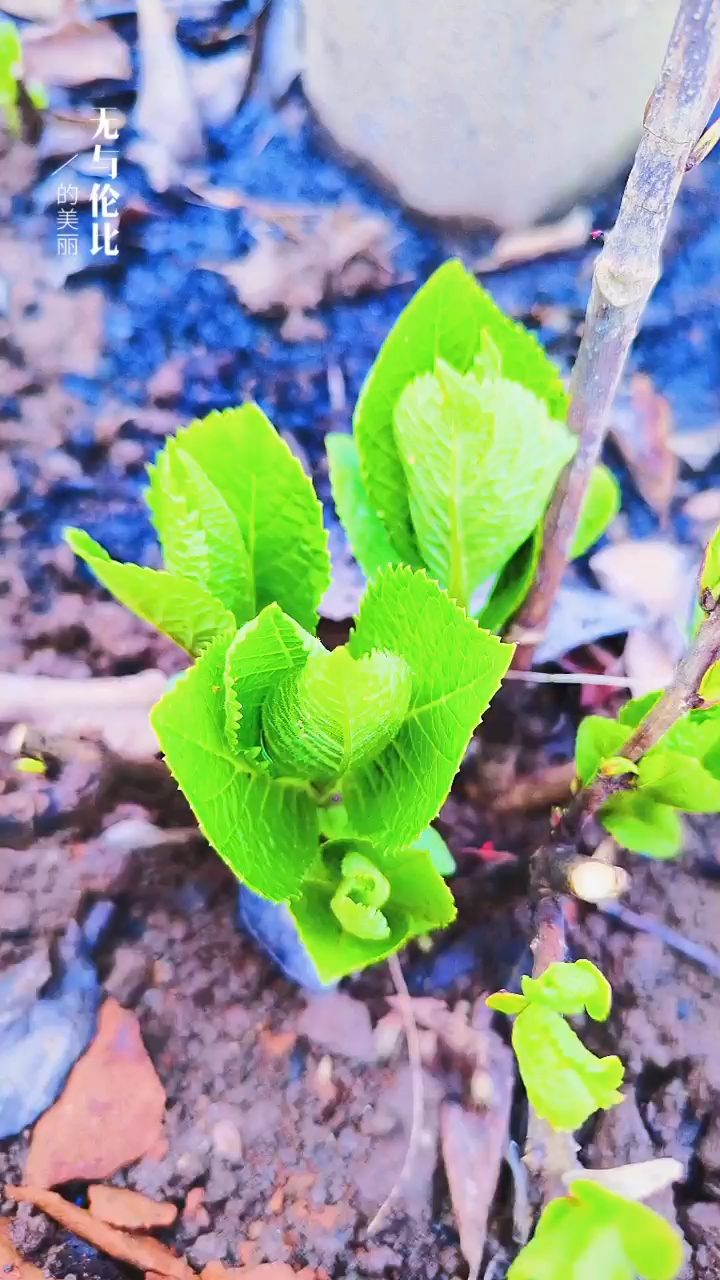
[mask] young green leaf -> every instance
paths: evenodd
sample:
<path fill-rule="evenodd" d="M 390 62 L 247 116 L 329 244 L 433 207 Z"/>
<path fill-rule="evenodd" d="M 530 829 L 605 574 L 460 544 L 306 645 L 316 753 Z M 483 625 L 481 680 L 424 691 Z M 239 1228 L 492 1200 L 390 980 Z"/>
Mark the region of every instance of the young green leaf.
<path fill-rule="evenodd" d="M 404 659 L 412 673 L 412 692 L 407 715 L 395 737 L 374 760 L 347 775 L 342 788 L 352 827 L 359 833 L 377 841 L 391 840 L 394 848 L 412 844 L 437 814 L 448 793 L 471 736 L 503 678 L 515 650 L 482 630 L 427 575 L 403 568 L 382 570 L 366 592 L 349 646 L 353 658 L 362 658 L 378 648 Z"/>
<path fill-rule="evenodd" d="M 545 403 L 524 387 L 506 379 L 490 378 L 480 382 L 471 374 L 462 375 L 439 358 L 433 372 L 418 377 L 403 390 L 394 408 L 395 438 L 404 470 L 413 527 L 425 566 L 455 600 L 466 607 L 475 590 L 500 569 L 528 537 L 541 518 L 561 469 L 576 449 L 576 440 L 562 423 L 550 418 Z"/>
<path fill-rule="evenodd" d="M 681 820 L 675 808 L 657 801 L 639 791 L 625 791 L 612 796 L 606 801 L 600 812 L 600 821 L 605 828 L 621 845 L 630 850 L 660 859 L 674 858 L 681 852 L 683 837 Z"/>
<path fill-rule="evenodd" d="M 330 908 L 344 931 L 364 940 L 384 940 L 390 936 L 390 926 L 381 910 L 390 896 L 390 883 L 371 860 L 361 852 L 351 851 L 343 857 L 341 865 L 341 880 L 330 902 Z"/>
<path fill-rule="evenodd" d="M 608 1109 L 623 1100 L 618 1090 L 624 1078 L 624 1067 L 616 1055 L 599 1059 L 586 1048 L 561 1014 L 537 1002 L 531 1002 L 516 1018 L 513 1026 L 512 1041 L 529 1101 L 539 1116 L 547 1120 L 555 1130 L 575 1131 L 599 1108 Z"/>
<path fill-rule="evenodd" d="M 151 711 L 151 720 L 169 768 L 188 801 L 206 838 L 239 878 L 264 897 L 279 902 L 298 895 L 306 871 L 317 857 L 319 840 L 316 804 L 306 788 L 274 780 L 262 773 L 254 773 L 244 761 L 230 752 L 225 733 L 224 676 L 228 639 L 221 637 L 209 646 L 190 669 Z"/>
<path fill-rule="evenodd" d="M 17 105 L 19 94 L 19 84 L 22 74 L 22 48 L 18 30 L 14 23 L 3 20 L 0 24 L 0 112 L 10 135 L 18 135 L 20 131 L 20 118 Z"/>
<path fill-rule="evenodd" d="M 536 574 L 542 548 L 542 524 L 539 523 L 530 537 L 518 549 L 504 566 L 499 575 L 486 604 L 477 618 L 478 624 L 494 633 L 500 633 L 519 608 L 527 594 Z"/>
<path fill-rule="evenodd" d="M 151 483 L 147 496 L 162 548 L 166 567 L 171 572 L 197 581 L 225 604 L 233 613 L 240 627 L 256 614 L 253 566 L 237 521 L 221 494 L 192 456 L 184 451 L 175 440 L 169 440 L 165 449 L 148 469 Z"/>
<path fill-rule="evenodd" d="M 351 549 L 366 578 L 372 579 L 378 570 L 386 565 L 398 565 L 400 559 L 381 520 L 369 499 L 362 475 L 356 442 L 352 436 L 330 432 L 325 439 L 333 498 L 339 518 L 346 532 Z"/>
<path fill-rule="evenodd" d="M 711 704 L 720 703 L 720 662 L 716 662 L 705 672 L 699 688 L 699 693 L 706 703 Z"/>
<path fill-rule="evenodd" d="M 369 499 L 387 528 L 398 553 L 407 564 L 420 568 L 421 562 L 412 527 L 402 464 L 393 433 L 393 411 L 405 386 L 419 375 L 433 372 L 438 357 L 462 374 L 471 370 L 477 354 L 488 350 L 488 338 L 500 352 L 504 377 L 525 386 L 546 403 L 551 417 L 563 419 L 568 401 L 558 372 L 532 334 L 506 317 L 459 261 L 449 261 L 437 270 L 411 300 L 392 329 L 364 383 L 354 414 L 354 429 Z"/>
<path fill-rule="evenodd" d="M 609 1015 L 612 1001 L 612 991 L 609 983 L 600 970 L 586 958 L 573 962 L 554 962 L 537 978 L 523 976 L 521 983 L 523 995 L 528 1001 L 536 1002 L 567 1016 L 586 1013 L 596 1021 L 605 1021 Z"/>
<path fill-rule="evenodd" d="M 493 1010 L 514 1017 L 528 1007 L 529 1000 L 523 995 L 503 990 L 492 994 L 486 1000 L 487 1006 Z"/>
<path fill-rule="evenodd" d="M 302 941 L 311 955 L 322 982 L 335 981 L 371 964 L 379 962 L 400 949 L 413 937 L 426 934 L 451 923 L 456 914 L 453 896 L 434 867 L 429 854 L 408 849 L 384 852 L 363 840 L 341 840 L 326 845 L 303 883 L 301 897 L 290 905 Z M 389 931 L 384 937 L 359 936 L 345 927 L 331 905 L 343 880 L 343 861 L 348 852 L 360 853 L 371 862 L 389 886 L 390 892 L 380 908 Z M 340 908 L 346 922 L 357 926 L 358 914 L 352 917 Z"/>
<path fill-rule="evenodd" d="M 619 513 L 621 502 L 620 487 L 612 472 L 603 464 L 599 464 L 592 471 L 589 484 L 582 507 L 571 550 L 571 560 L 584 555 L 596 542 Z"/>
<path fill-rule="evenodd" d="M 700 587 L 701 593 L 708 593 L 712 601 L 716 601 L 720 595 L 720 525 L 708 543 L 702 565 L 700 576 Z"/>
<path fill-rule="evenodd" d="M 611 756 L 603 761 L 598 772 L 605 777 L 617 777 L 631 774 L 635 776 L 639 775 L 639 768 L 637 764 L 621 756 Z"/>
<path fill-rule="evenodd" d="M 639 765 L 639 785 L 641 793 L 686 812 L 711 813 L 720 811 L 720 782 L 707 772 L 698 759 L 677 751 L 667 750 L 662 742 L 643 757 Z"/>
<path fill-rule="evenodd" d="M 238 525 L 251 562 L 254 587 L 253 615 L 273 601 L 310 632 L 316 630 L 318 605 L 330 582 L 330 565 L 321 505 L 302 467 L 256 403 L 246 403 L 240 408 L 214 412 L 177 433 L 177 447 L 192 457 L 227 504 Z"/>
<path fill-rule="evenodd" d="M 452 876 L 457 869 L 455 860 L 444 839 L 434 827 L 430 826 L 413 842 L 413 849 L 421 850 L 429 854 L 436 870 L 445 877 Z"/>
<path fill-rule="evenodd" d="M 601 716 L 587 716 L 580 723 L 576 739 L 575 758 L 577 774 L 583 786 L 587 786 L 597 774 L 603 761 L 620 754 L 621 748 L 632 735 L 631 727 Z"/>
<path fill-rule="evenodd" d="M 622 724 L 635 729 L 652 709 L 662 696 L 662 690 L 651 692 L 639 698 L 629 700 L 620 710 L 618 714 L 618 721 Z"/>
<path fill-rule="evenodd" d="M 637 1275 L 644 1280 L 675 1280 L 683 1264 L 683 1247 L 680 1237 L 661 1216 L 643 1205 L 617 1195 L 587 1178 L 576 1178 L 570 1183 L 570 1195 L 553 1200 L 544 1210 L 532 1239 L 519 1254 L 508 1271 L 508 1280 L 634 1280 Z"/>
<path fill-rule="evenodd" d="M 322 651 L 310 656 L 301 671 L 282 678 L 263 705 L 262 722 L 264 748 L 277 774 L 327 783 L 342 778 L 350 769 L 358 768 L 381 753 L 397 732 L 408 711 L 412 688 L 412 673 L 402 657 L 377 650 L 355 660 L 345 645 L 330 652 Z"/>
<path fill-rule="evenodd" d="M 217 636 L 230 637 L 235 630 L 235 619 L 228 609 L 208 592 L 191 580 L 132 564 L 125 564 L 112 560 L 108 553 L 83 530 L 67 529 L 65 539 L 77 556 L 84 560 L 101 583 L 135 614 L 156 627 L 192 655 L 197 655 Z"/>
<path fill-rule="evenodd" d="M 289 672 L 302 670 L 311 654 L 323 651 L 320 643 L 274 603 L 267 606 L 235 635 L 228 649 L 224 673 L 226 728 L 227 739 L 234 752 L 255 754 L 261 742 L 261 707 L 268 695 Z"/>

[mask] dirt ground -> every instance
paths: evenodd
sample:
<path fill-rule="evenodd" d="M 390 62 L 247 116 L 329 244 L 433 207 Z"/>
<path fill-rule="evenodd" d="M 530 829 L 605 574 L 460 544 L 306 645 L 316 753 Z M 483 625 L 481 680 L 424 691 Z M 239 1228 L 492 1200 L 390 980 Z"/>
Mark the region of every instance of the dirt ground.
<path fill-rule="evenodd" d="M 134 1013 L 166 1097 L 164 1133 L 156 1148 L 114 1176 L 113 1182 L 177 1204 L 179 1220 L 159 1234 L 198 1272 L 207 1264 L 289 1263 L 327 1280 L 359 1276 L 459 1277 L 467 1274 L 449 1182 L 450 1144 L 440 1159 L 441 1129 L 449 1104 L 474 1107 L 468 1068 L 431 1029 L 422 1037 L 425 1103 L 422 1143 L 401 1201 L 378 1236 L 367 1237 L 367 1224 L 393 1185 L 405 1157 L 411 1122 L 411 1080 L 403 1037 L 392 1017 L 392 984 L 384 967 L 343 984 L 342 992 L 307 1000 L 238 928 L 236 885 L 218 858 L 188 832 L 189 815 L 160 774 L 88 751 L 45 780 L 2 778 L 0 799 L 0 971 L 58 938 L 99 900 L 113 905 L 95 960 L 104 991 Z M 403 230 L 394 288 L 319 309 L 329 335 L 288 346 L 276 320 L 250 320 L 223 279 L 202 265 L 221 250 L 235 254 L 251 240 L 240 214 L 158 202 L 130 228 L 127 259 L 116 277 L 85 268 L 63 288 L 48 275 L 37 251 L 47 233 L 42 167 L 21 147 L 3 169 L 1 256 L 12 299 L 0 326 L 0 505 L 4 509 L 0 577 L 0 670 L 72 678 L 131 675 L 154 667 L 171 675 L 183 658 L 94 587 L 59 540 L 64 523 L 80 522 L 115 555 L 154 564 L 157 552 L 141 501 L 143 464 L 181 420 L 257 394 L 328 496 L 321 437 L 328 427 L 346 425 L 361 378 L 389 325 L 414 288 L 454 244 L 410 223 L 319 151 L 315 138 L 288 126 L 254 160 L 251 187 L 273 198 L 367 197 Z M 595 959 L 613 983 L 617 1002 L 610 1022 L 594 1035 L 597 1049 L 620 1054 L 627 1065 L 626 1101 L 582 1133 L 581 1159 L 596 1166 L 671 1154 L 682 1161 L 686 1177 L 659 1205 L 681 1227 L 690 1248 L 684 1280 L 716 1280 L 720 1273 L 720 997 L 716 976 L 666 946 L 651 928 L 658 920 L 701 947 L 716 948 L 720 885 L 717 824 L 705 819 L 688 826 L 688 853 L 675 865 L 633 859 L 629 905 L 651 929 L 630 929 L 596 911 L 578 911 L 570 929 L 574 952 Z M 467 1013 L 506 1085 L 513 1069 L 482 1009 L 482 997 L 528 968 L 527 857 L 544 830 L 548 813 L 493 815 L 477 797 L 478 751 L 473 752 L 441 819 L 458 861 L 459 922 L 427 950 L 413 946 L 401 961 L 411 994 Z M 717 305 L 707 285 L 719 235 L 698 236 L 718 176 L 702 169 L 674 233 L 672 275 L 655 296 L 634 366 L 651 371 L 686 430 L 712 425 L 720 409 L 709 366 L 717 365 Z M 502 274 L 496 290 L 503 305 L 526 317 L 565 365 L 575 350 L 592 264 L 585 253 Z M 1 1204 L 22 1254 L 59 1280 L 112 1280 L 137 1274 L 30 1207 Z M 555 693 L 541 704 L 524 767 L 570 759 L 578 702 Z M 525 1190 L 503 1167 L 483 1255 L 500 1280 L 513 1253 L 512 1209 Z M 108 833 L 127 820 L 147 820 L 169 834 L 167 841 L 139 852 Z M 22 1183 L 31 1133 L 0 1142 L 0 1182 Z M 217 160 L 216 180 L 248 184 L 247 160 L 229 135 Z M 516 1089 L 506 1139 L 522 1147 L 526 1111 Z M 636 534 L 657 528 L 646 507 L 630 502 L 627 519 Z M 684 493 L 711 484 L 713 463 L 702 480 L 686 476 Z M 613 194 L 596 208 L 599 225 L 612 217 Z M 470 854 L 489 840 L 507 859 Z M 65 1187 L 67 1198 L 85 1204 L 86 1184 Z M 469 1141 L 457 1164 L 484 1157 Z M 615 458 L 626 491 L 629 474 Z"/>

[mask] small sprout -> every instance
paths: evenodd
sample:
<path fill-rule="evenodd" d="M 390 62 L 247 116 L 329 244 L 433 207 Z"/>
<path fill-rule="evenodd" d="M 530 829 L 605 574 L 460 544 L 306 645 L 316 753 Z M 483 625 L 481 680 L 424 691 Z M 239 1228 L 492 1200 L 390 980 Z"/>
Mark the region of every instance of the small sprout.
<path fill-rule="evenodd" d="M 716 662 L 706 671 L 700 684 L 699 689 L 699 694 L 706 705 L 712 705 L 720 702 L 720 662 Z"/>
<path fill-rule="evenodd" d="M 611 777 L 617 777 L 629 774 L 637 775 L 639 771 L 637 764 L 621 756 L 612 756 L 602 762 L 599 771 L 602 776 Z"/>
<path fill-rule="evenodd" d="M 37 775 L 44 775 L 47 771 L 47 767 L 43 760 L 31 757 L 22 757 L 13 761 L 13 767 L 16 772 Z"/>
<path fill-rule="evenodd" d="M 330 902 L 330 907 L 343 929 L 357 937 L 368 940 L 381 940 L 390 936 L 390 927 L 380 908 L 385 905 L 390 895 L 390 885 L 387 879 L 368 858 L 358 852 L 349 852 L 342 860 L 342 879 Z"/>
<path fill-rule="evenodd" d="M 709 542 L 705 552 L 700 574 L 700 601 L 702 609 L 709 614 L 714 610 L 720 595 L 720 527 L 718 527 Z"/>

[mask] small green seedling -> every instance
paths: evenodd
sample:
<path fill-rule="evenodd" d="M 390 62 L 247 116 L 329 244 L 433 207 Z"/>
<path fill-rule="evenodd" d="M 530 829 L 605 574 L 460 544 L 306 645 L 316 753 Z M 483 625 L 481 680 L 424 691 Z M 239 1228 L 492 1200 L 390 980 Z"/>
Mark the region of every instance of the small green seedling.
<path fill-rule="evenodd" d="M 515 1017 L 512 1040 L 528 1098 L 536 1113 L 559 1131 L 575 1131 L 599 1108 L 607 1109 L 623 1100 L 618 1090 L 624 1079 L 624 1068 L 619 1058 L 611 1056 L 600 1059 L 587 1050 L 565 1018 L 585 1012 L 596 1021 L 606 1021 L 611 1009 L 611 988 L 601 972 L 588 959 L 572 963 L 554 963 L 537 979 L 522 977 L 522 994 L 499 992 L 489 997 L 487 1003 L 491 1008 Z"/>
<path fill-rule="evenodd" d="M 428 827 L 442 806 L 472 734 L 509 665 L 513 649 L 479 627 L 423 570 L 388 566 L 378 573 L 365 594 L 349 642 L 329 652 L 316 636 L 319 603 L 329 583 L 329 561 L 321 505 L 299 463 L 256 404 L 196 421 L 168 444 L 150 469 L 149 507 L 162 545 L 164 570 L 116 562 L 84 531 L 68 530 L 68 543 L 119 600 L 185 648 L 196 661 L 152 711 L 151 719 L 170 768 L 211 844 L 246 884 L 271 901 L 287 902 L 322 980 L 330 981 L 390 955 L 414 937 L 449 924 L 456 910 L 442 876 L 454 867 L 440 835 Z"/>
<path fill-rule="evenodd" d="M 594 1181 L 580 1177 L 570 1183 L 569 1195 L 554 1200 L 545 1208 L 533 1237 L 514 1261 L 508 1272 L 508 1280 L 637 1280 L 674 1280 L 683 1265 L 683 1248 L 679 1236 L 661 1216 L 646 1206 L 613 1193 Z"/>
<path fill-rule="evenodd" d="M 23 86 L 32 104 L 39 110 L 45 109 L 48 104 L 47 94 L 42 86 L 36 82 L 23 83 L 23 58 L 20 34 L 15 24 L 9 21 L 1 21 L 0 26 L 0 114 L 3 118 L 8 132 L 14 135 L 19 135 L 21 131 L 21 120 L 19 106 Z"/>
<path fill-rule="evenodd" d="M 576 743 L 576 770 L 581 783 L 586 786 L 601 773 L 607 776 L 633 775 L 624 779 L 626 789 L 608 797 L 599 813 L 601 824 L 620 844 L 633 851 L 662 859 L 673 858 L 681 851 L 683 840 L 680 812 L 707 813 L 720 811 L 720 703 L 690 711 L 672 725 L 655 746 L 636 764 L 623 760 L 622 749 L 641 722 L 661 697 L 661 691 L 625 703 L 616 720 L 590 715 L 580 723 Z"/>
<path fill-rule="evenodd" d="M 475 610 L 482 625 L 498 632 L 518 608 L 532 581 L 540 554 L 543 516 L 559 475 L 575 451 L 576 441 L 565 425 L 566 397 L 558 372 L 532 334 L 505 316 L 459 261 L 444 264 L 414 297 L 389 334 L 365 382 L 354 415 L 354 436 L 330 434 L 327 445 L 334 500 L 357 559 L 369 580 L 387 563 L 426 569 L 462 606 Z M 599 537 L 619 508 L 619 489 L 609 470 L 596 468 L 573 549 L 578 556 Z M 490 597 L 478 611 L 475 601 L 491 587 Z"/>

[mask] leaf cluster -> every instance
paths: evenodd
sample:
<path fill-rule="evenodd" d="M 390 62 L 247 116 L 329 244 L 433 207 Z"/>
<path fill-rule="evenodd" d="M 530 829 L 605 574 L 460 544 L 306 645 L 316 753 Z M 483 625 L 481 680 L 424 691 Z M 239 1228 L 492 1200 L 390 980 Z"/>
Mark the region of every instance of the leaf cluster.
<path fill-rule="evenodd" d="M 522 995 L 504 991 L 488 997 L 487 1003 L 493 1009 L 515 1016 L 512 1041 L 529 1101 L 537 1114 L 558 1131 L 575 1131 L 599 1108 L 607 1109 L 623 1100 L 618 1090 L 624 1078 L 624 1067 L 617 1056 L 598 1058 L 587 1049 L 565 1018 L 585 1012 L 596 1021 L 606 1021 L 611 1009 L 611 988 L 603 975 L 590 961 L 582 959 L 572 963 L 552 963 L 539 978 L 522 977 Z"/>
<path fill-rule="evenodd" d="M 530 587 L 541 551 L 542 519 L 560 472 L 573 456 L 577 442 L 565 425 L 566 397 L 558 372 L 532 334 L 505 316 L 460 261 L 450 261 L 435 272 L 398 318 L 368 376 L 356 406 L 353 437 L 331 433 L 327 441 L 333 497 L 356 557 L 369 580 L 387 563 L 423 567 L 464 607 L 476 609 L 480 624 L 498 632 L 516 610 Z M 599 537 L 620 506 L 618 488 L 609 470 L 596 468 L 573 549 L 579 556 Z M 490 589 L 489 598 L 479 610 L 476 601 Z"/>
<path fill-rule="evenodd" d="M 513 649 L 479 627 L 423 570 L 389 566 L 377 574 L 364 598 L 349 642 L 329 652 L 316 636 L 319 602 L 329 582 L 329 560 L 321 506 L 299 463 L 255 404 L 197 421 L 170 441 L 151 467 L 148 501 L 163 551 L 163 570 L 116 562 L 83 530 L 67 531 L 69 544 L 116 597 L 183 647 L 195 661 L 150 715 L 165 758 L 207 838 L 240 879 L 269 900 L 287 902 L 322 979 L 331 980 L 389 955 L 412 937 L 451 922 L 454 903 L 434 860 L 445 870 L 453 863 L 438 833 L 429 828 L 450 788 L 469 740 L 508 666 Z"/>
<path fill-rule="evenodd" d="M 21 128 L 20 112 L 18 107 L 23 83 L 23 54 L 20 33 L 15 23 L 5 20 L 0 22 L 0 114 L 4 119 L 5 125 L 9 133 L 16 136 L 20 134 Z M 43 87 L 32 81 L 25 86 L 25 90 L 33 105 L 40 110 L 48 105 L 47 95 Z"/>
<path fill-rule="evenodd" d="M 633 851 L 662 859 L 673 858 L 681 851 L 683 839 L 681 812 L 710 813 L 720 810 L 720 705 L 711 705 L 685 713 L 636 764 L 622 758 L 622 749 L 662 695 L 659 690 L 626 703 L 615 719 L 589 715 L 580 723 L 576 743 L 576 770 L 581 784 L 586 787 L 600 774 L 624 777 L 625 789 L 609 796 L 598 814 L 603 826 L 621 845 Z"/>

